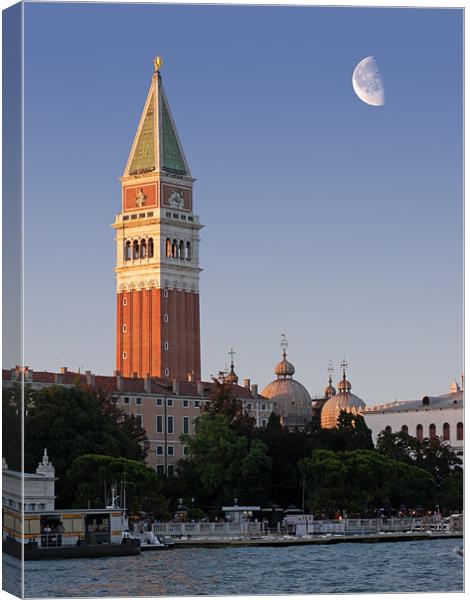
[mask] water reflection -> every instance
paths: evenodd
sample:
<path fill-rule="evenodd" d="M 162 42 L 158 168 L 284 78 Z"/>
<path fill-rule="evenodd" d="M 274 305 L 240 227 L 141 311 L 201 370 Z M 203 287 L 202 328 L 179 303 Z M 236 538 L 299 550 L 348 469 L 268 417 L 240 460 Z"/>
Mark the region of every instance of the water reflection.
<path fill-rule="evenodd" d="M 183 549 L 166 552 L 146 552 L 139 556 L 55 561 L 28 562 L 25 567 L 26 597 L 117 596 L 200 595 L 319 593 L 365 593 L 463 591 L 463 560 L 451 550 L 461 542 L 453 539 L 400 543 L 362 544 L 342 544 L 330 546 L 310 546 L 279 548 L 245 548 Z M 18 562 L 8 557 L 11 565 Z"/>

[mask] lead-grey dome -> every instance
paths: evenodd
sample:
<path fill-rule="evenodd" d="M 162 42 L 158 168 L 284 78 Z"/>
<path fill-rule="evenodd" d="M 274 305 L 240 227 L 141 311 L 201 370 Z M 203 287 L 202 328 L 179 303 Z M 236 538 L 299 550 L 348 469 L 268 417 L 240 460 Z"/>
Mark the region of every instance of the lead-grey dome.
<path fill-rule="evenodd" d="M 306 388 L 299 382 L 291 378 L 295 372 L 294 365 L 286 360 L 286 352 L 284 349 L 283 356 L 283 360 L 275 366 L 275 372 L 277 379 L 273 381 L 265 387 L 261 393 L 265 397 L 271 399 L 275 404 L 275 408 L 274 412 L 281 418 L 281 421 L 285 427 L 297 427 L 304 426 L 311 418 L 311 398 Z"/>

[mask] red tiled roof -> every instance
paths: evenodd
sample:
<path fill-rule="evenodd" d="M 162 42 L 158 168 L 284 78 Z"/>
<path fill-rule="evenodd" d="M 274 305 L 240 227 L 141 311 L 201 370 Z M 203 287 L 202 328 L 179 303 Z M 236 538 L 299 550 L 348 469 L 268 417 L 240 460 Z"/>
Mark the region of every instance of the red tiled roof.
<path fill-rule="evenodd" d="M 141 378 L 135 378 L 121 377 L 120 391 L 118 389 L 117 376 L 91 375 L 94 379 L 93 387 L 105 393 L 145 393 L 145 380 Z M 70 385 L 88 385 L 88 375 L 71 371 L 57 374 L 45 371 L 32 371 L 34 383 L 47 383 L 51 384 L 60 383 Z M 199 397 L 200 384 L 202 384 L 204 398 L 208 398 L 213 394 L 216 384 L 212 381 L 205 381 L 199 382 L 182 380 L 177 382 L 178 390 L 178 396 L 188 396 Z M 173 382 L 157 377 L 152 377 L 150 383 L 150 393 L 168 396 L 175 396 L 173 389 Z M 235 398 L 252 399 L 252 394 L 250 389 L 234 384 L 232 387 Z M 3 369 L 3 380 L 8 381 L 12 379 L 12 370 Z M 265 399 L 260 394 L 259 399 Z"/>

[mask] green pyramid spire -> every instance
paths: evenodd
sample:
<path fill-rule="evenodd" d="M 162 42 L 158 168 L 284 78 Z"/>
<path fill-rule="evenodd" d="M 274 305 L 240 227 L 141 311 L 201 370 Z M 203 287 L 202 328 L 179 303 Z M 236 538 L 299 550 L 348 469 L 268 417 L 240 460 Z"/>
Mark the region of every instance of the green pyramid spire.
<path fill-rule="evenodd" d="M 136 175 L 162 171 L 178 177 L 185 176 L 191 176 L 165 94 L 163 90 L 160 73 L 155 71 L 145 106 L 125 171 L 124 175 Z"/>
<path fill-rule="evenodd" d="M 187 175 L 187 168 L 183 157 L 175 130 L 167 105 L 166 100 L 162 93 L 162 166 L 164 170 L 175 171 L 181 174 Z"/>
<path fill-rule="evenodd" d="M 129 174 L 134 174 L 138 172 L 155 171 L 155 139 L 154 116 L 155 105 L 154 102 L 154 94 L 152 94 L 145 117 L 135 149 L 129 169 Z"/>

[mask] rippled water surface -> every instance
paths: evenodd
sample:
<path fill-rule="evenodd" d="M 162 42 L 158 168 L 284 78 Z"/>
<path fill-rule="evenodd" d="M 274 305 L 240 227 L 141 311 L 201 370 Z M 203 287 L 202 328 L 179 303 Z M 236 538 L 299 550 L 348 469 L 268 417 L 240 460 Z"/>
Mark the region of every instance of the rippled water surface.
<path fill-rule="evenodd" d="M 363 544 L 344 543 L 335 545 L 270 548 L 192 548 L 161 552 L 144 552 L 140 556 L 52 561 L 27 562 L 25 568 L 25 597 L 197 595 L 320 593 L 364 593 L 463 591 L 463 559 L 452 550 L 463 542 L 459 539 L 397 543 Z M 8 565 L 17 567 L 19 562 L 7 556 Z"/>

